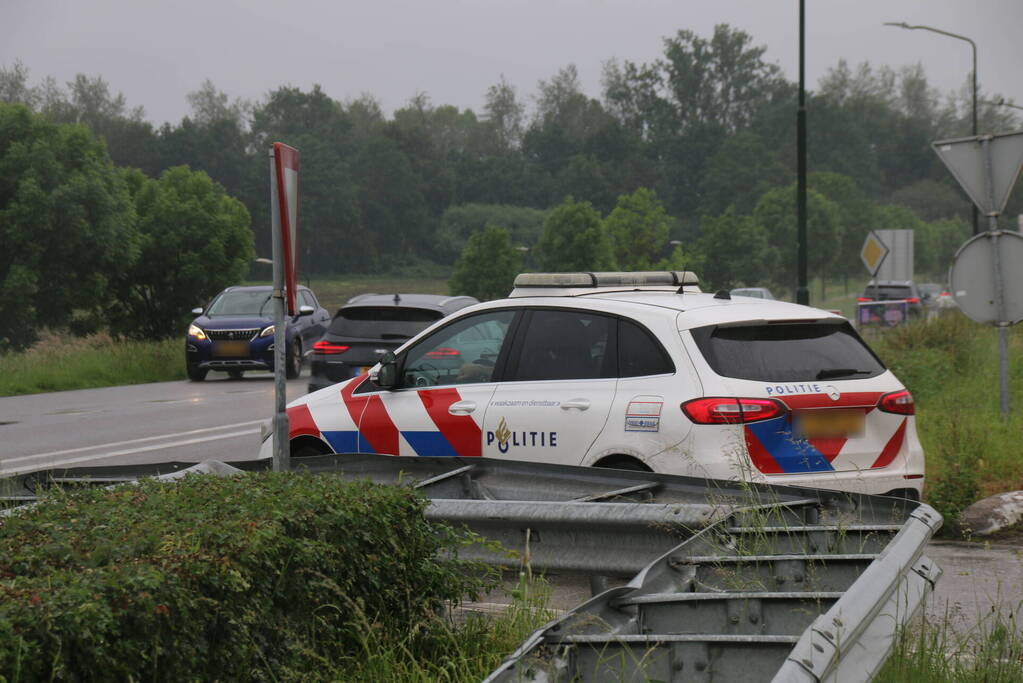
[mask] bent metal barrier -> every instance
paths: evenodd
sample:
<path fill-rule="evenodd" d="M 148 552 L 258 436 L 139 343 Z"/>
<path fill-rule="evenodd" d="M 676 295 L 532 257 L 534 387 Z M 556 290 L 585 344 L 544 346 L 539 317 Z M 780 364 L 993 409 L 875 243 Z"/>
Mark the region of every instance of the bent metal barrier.
<path fill-rule="evenodd" d="M 533 633 L 489 678 L 487 682 L 536 681 L 868 681 L 890 653 L 897 631 L 911 619 L 941 572 L 922 552 L 942 520 L 932 508 L 912 501 L 810 489 L 725 482 L 649 473 L 482 459 L 347 455 L 309 458 L 294 463 L 294 469 L 417 487 L 430 499 L 427 517 L 465 527 L 518 553 L 536 571 L 590 575 L 594 587 L 604 587 L 606 577 L 633 577 L 625 584 L 604 591 Z M 179 477 L 188 472 L 227 474 L 269 468 L 266 460 L 240 463 L 173 463 L 36 472 L 8 482 L 7 501 L 29 502 L 41 486 L 74 484 L 108 485 L 133 481 L 142 476 Z M 501 567 L 514 563 L 508 555 L 487 547 L 475 548 L 476 557 Z"/>

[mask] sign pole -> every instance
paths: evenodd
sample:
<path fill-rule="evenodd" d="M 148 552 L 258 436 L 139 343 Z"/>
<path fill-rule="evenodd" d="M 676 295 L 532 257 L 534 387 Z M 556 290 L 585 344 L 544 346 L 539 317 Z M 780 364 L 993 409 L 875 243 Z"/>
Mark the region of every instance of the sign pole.
<path fill-rule="evenodd" d="M 286 471 L 290 469 L 290 450 L 288 446 L 289 423 L 286 408 L 286 387 L 285 374 L 286 352 L 285 305 L 284 284 L 285 280 L 284 251 L 280 217 L 277 174 L 274 150 L 270 149 L 270 157 L 272 250 L 273 268 L 273 286 L 272 293 L 274 317 L 274 361 L 275 407 L 273 422 L 273 471 Z"/>

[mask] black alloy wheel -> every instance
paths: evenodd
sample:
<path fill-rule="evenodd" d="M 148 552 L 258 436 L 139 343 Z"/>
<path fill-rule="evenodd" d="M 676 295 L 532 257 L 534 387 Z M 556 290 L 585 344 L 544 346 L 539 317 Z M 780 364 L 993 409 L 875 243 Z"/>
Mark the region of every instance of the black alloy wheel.
<path fill-rule="evenodd" d="M 294 379 L 299 377 L 302 369 L 302 354 L 301 343 L 297 338 L 292 344 L 286 360 L 286 379 Z"/>

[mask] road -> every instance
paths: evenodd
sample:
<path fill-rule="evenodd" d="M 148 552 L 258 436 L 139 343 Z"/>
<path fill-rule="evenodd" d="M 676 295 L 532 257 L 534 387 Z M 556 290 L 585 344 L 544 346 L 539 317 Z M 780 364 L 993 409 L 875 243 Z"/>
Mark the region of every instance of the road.
<path fill-rule="evenodd" d="M 260 425 L 273 414 L 274 381 L 271 373 L 253 373 L 235 381 L 220 373 L 210 373 L 208 381 L 197 383 L 181 381 L 40 394 L 0 398 L 0 476 L 64 466 L 86 466 L 153 463 L 169 461 L 240 460 L 253 459 L 259 448 Z M 288 401 L 306 393 L 307 377 L 287 382 Z"/>

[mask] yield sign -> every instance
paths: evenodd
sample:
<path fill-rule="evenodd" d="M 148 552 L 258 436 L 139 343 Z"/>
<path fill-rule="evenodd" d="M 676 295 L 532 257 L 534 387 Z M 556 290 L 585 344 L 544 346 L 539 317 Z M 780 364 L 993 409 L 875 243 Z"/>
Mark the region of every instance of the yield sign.
<path fill-rule="evenodd" d="M 864 264 L 872 275 L 876 274 L 885 259 L 889 253 L 889 248 L 872 230 L 866 238 L 860 253 L 861 259 Z"/>
<path fill-rule="evenodd" d="M 1000 214 L 1017 179 L 1023 159 L 1023 131 L 934 142 L 932 147 L 978 208 L 987 216 Z"/>

